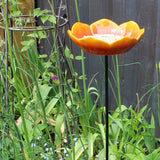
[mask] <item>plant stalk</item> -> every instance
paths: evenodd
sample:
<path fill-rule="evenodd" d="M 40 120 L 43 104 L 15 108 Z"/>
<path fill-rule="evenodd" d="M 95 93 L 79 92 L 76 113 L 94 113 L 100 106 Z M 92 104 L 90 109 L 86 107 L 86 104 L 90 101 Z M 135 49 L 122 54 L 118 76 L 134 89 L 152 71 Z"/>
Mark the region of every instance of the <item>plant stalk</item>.
<path fill-rule="evenodd" d="M 118 105 L 121 113 L 121 96 L 120 83 L 119 69 L 118 56 L 119 55 L 115 55 L 116 57 L 116 67 L 117 73 L 116 74 L 117 80 L 118 94 L 118 98 L 119 102 Z"/>
<path fill-rule="evenodd" d="M 8 95 L 8 40 L 7 35 L 7 31 L 5 28 L 5 47 L 6 61 L 6 94 L 5 92 L 6 96 L 6 105 L 8 111 L 8 102 L 9 104 L 8 100 L 9 102 Z M 7 0 L 6 7 L 6 16 L 8 20 L 8 2 Z"/>
<path fill-rule="evenodd" d="M 86 99 L 87 97 L 87 91 L 86 86 L 85 73 L 85 68 L 84 57 L 84 53 L 81 49 L 81 53 L 82 61 L 81 59 L 82 69 L 83 80 L 83 84 L 84 94 L 85 100 L 88 100 Z M 77 0 L 75 0 L 76 11 L 78 22 L 80 22 L 80 17 L 79 13 L 78 4 Z"/>
<path fill-rule="evenodd" d="M 4 15 L 4 19 L 6 31 L 6 33 L 8 41 L 8 54 L 10 58 L 11 62 L 12 72 L 13 70 L 13 75 L 15 82 L 15 87 L 17 95 L 18 100 L 18 104 L 22 120 L 22 124 L 24 129 L 24 132 L 27 143 L 28 148 L 28 152 L 31 153 L 31 147 L 28 136 L 28 131 L 27 131 L 25 119 L 23 113 L 23 107 L 21 103 L 20 95 L 17 83 L 16 72 L 16 67 L 14 63 L 13 53 L 12 52 L 12 48 L 10 36 L 8 21 L 8 16 L 6 10 L 5 2 L 4 1 L 6 0 L 2 0 L 2 3 Z M 7 6 L 8 4 L 8 0 L 6 2 Z M 31 160 L 32 158 L 32 153 L 31 155 Z"/>

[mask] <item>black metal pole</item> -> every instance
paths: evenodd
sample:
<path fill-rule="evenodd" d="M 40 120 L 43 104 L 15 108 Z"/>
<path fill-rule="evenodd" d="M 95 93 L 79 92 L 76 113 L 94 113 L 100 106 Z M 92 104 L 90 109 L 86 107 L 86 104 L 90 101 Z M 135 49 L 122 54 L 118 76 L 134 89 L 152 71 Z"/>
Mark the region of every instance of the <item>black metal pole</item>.
<path fill-rule="evenodd" d="M 106 111 L 106 159 L 110 158 L 109 157 L 108 152 L 109 154 L 109 150 L 107 149 L 109 149 L 108 145 L 109 145 L 108 141 L 109 139 L 109 135 L 108 130 L 109 132 L 108 127 L 108 56 L 105 56 L 105 85 L 106 83 L 105 88 L 105 95 L 106 99 L 105 97 Z"/>
<path fill-rule="evenodd" d="M 8 40 L 7 35 L 7 31 L 5 28 L 5 47 L 6 61 L 6 92 L 5 93 L 6 97 L 5 102 L 6 100 L 6 106 L 8 109 L 8 102 L 9 104 L 8 100 L 9 102 L 8 95 Z M 8 0 L 6 0 L 6 9 L 7 21 L 8 19 Z M 6 21 L 5 23 L 7 23 Z"/>

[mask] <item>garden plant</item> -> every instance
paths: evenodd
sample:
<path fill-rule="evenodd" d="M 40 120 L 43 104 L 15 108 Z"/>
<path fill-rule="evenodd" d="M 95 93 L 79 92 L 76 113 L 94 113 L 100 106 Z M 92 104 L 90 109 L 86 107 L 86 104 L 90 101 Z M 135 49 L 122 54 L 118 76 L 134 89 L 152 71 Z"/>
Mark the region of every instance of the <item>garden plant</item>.
<path fill-rule="evenodd" d="M 41 159 L 52 160 L 103 160 L 107 159 L 112 160 L 143 160 L 160 159 L 160 153 L 159 140 L 155 135 L 155 127 L 159 125 L 155 118 L 155 114 L 146 106 L 140 107 L 140 102 L 143 98 L 143 95 L 139 100 L 137 106 L 124 106 L 121 102 L 120 79 L 119 73 L 118 54 L 126 53 L 140 41 L 145 31 L 145 28 L 140 29 L 139 25 L 133 21 L 126 22 L 120 25 L 108 19 L 104 19 L 98 20 L 90 25 L 80 22 L 80 18 L 77 1 L 75 0 L 75 5 L 77 17 L 77 22 L 67 31 L 68 35 L 81 49 L 81 55 L 77 56 L 71 50 L 70 46 L 62 46 L 59 42 L 57 36 L 58 32 L 57 30 L 60 16 L 55 15 L 55 13 L 52 2 L 48 0 L 51 10 L 37 8 L 29 15 L 25 17 L 19 8 L 20 3 L 15 0 L 2 0 L 1 4 L 2 12 L 2 18 L 1 25 L 5 32 L 5 40 L 1 36 L 0 55 L 0 152 L 0 159 L 5 160 L 37 160 Z M 115 84 L 108 79 L 108 83 L 112 89 L 117 105 L 117 109 L 112 112 L 108 112 L 107 105 L 103 96 L 99 90 L 91 85 L 87 86 L 86 81 L 87 76 L 85 73 L 85 54 L 89 53 L 99 56 L 113 56 L 114 71 L 111 71 Z M 46 39 L 52 52 L 47 54 L 39 54 L 39 47 L 42 40 Z M 159 98 L 159 83 L 157 79 L 157 86 L 152 86 L 146 94 L 152 96 L 155 89 Z M 82 68 L 82 76 L 75 71 L 74 66 L 76 61 L 80 61 Z M 10 29 L 19 29 L 20 43 L 16 36 L 16 33 Z M 35 26 L 35 19 L 41 20 L 42 26 Z M 53 39 L 53 45 L 48 36 L 49 31 Z M 47 29 L 43 26 L 47 23 L 51 25 Z M 28 22 L 32 22 L 30 28 L 26 27 Z M 78 84 L 81 80 L 83 83 L 83 88 Z M 148 113 L 151 113 L 150 119 L 146 118 Z M 157 65 L 157 76 L 158 78 L 159 66 Z M 113 89 L 113 85 L 117 86 L 117 90 Z M 8 2 L 9 4 L 10 12 L 8 12 Z M 159 110 L 159 101 L 157 107 Z M 105 67 L 104 70 L 109 70 Z"/>
<path fill-rule="evenodd" d="M 60 17 L 55 16 L 54 10 L 42 10 L 39 8 L 34 9 L 33 13 L 26 17 L 24 16 L 19 8 L 20 3 L 13 0 L 9 1 L 10 12 L 8 14 L 8 1 L 3 0 L 1 3 L 3 19 L 1 23 L 5 31 L 5 39 L 1 38 L 1 44 L 0 65 L 1 63 L 0 74 L 1 79 L 0 84 L 0 137 L 0 159 L 6 160 L 31 159 L 72 159 L 76 160 L 81 159 L 106 159 L 106 132 L 105 107 L 101 99 L 98 89 L 91 87 L 87 88 L 85 82 L 85 73 L 81 76 L 76 73 L 72 61 L 82 61 L 82 65 L 84 62 L 84 56 L 74 56 L 67 46 L 59 46 L 57 39 L 57 21 Z M 44 54 L 39 54 L 38 47 L 43 39 L 47 39 L 48 43 L 51 47 L 52 53 Z M 49 28 L 54 40 L 54 44 L 51 44 L 47 36 L 48 30 L 44 30 L 45 27 L 41 26 L 35 26 L 34 20 L 39 18 L 41 20 L 42 24 L 49 23 L 50 27 Z M 84 88 L 84 95 L 79 86 L 79 79 L 83 76 Z M 19 29 L 21 42 L 18 41 L 16 35 L 17 32 L 11 31 L 11 29 Z M 71 72 L 67 68 L 66 59 L 68 60 Z M 30 28 L 27 27 L 27 21 L 31 22 Z M 95 95 L 96 99 L 93 101 L 91 95 Z M 65 65 L 64 70 L 61 68 L 61 64 Z M 62 49 L 60 54 L 59 48 L 61 47 Z M 52 9 L 52 3 L 49 1 Z M 85 69 L 83 64 L 83 66 L 83 72 Z"/>

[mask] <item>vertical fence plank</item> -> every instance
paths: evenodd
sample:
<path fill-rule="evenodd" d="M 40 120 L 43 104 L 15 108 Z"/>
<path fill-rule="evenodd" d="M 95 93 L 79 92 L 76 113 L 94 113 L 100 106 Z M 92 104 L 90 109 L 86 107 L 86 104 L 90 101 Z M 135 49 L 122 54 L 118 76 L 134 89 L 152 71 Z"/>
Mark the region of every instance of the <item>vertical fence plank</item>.
<path fill-rule="evenodd" d="M 102 82 L 105 75 L 104 76 L 105 70 L 104 71 L 105 61 L 105 56 L 101 56 L 101 57 L 96 55 L 92 55 L 85 53 L 84 56 L 86 57 L 85 61 L 85 65 L 87 80 L 87 85 L 89 85 L 91 81 L 92 82 L 91 85 L 92 86 L 96 87 L 95 79 L 96 79 L 99 87 L 100 92 L 104 91 L 105 87 L 105 83 L 106 82 Z M 78 1 L 80 16 L 81 22 L 85 23 L 90 24 L 102 18 L 106 18 L 107 12 L 106 8 L 107 6 L 107 1 L 101 0 L 100 1 L 100 2 L 96 0 L 80 0 L 82 1 Z M 77 22 L 76 12 L 75 9 L 75 5 L 74 0 L 70 0 L 68 1 L 69 9 L 69 15 L 70 27 L 76 22 Z M 82 74 L 81 69 L 81 64 L 80 62 L 76 62 L 75 65 L 76 70 L 79 74 L 80 75 Z M 80 55 L 80 50 L 73 42 L 73 54 L 78 55 Z M 105 96 L 103 92 L 103 97 L 101 98 L 105 99 Z M 96 76 L 97 77 L 93 78 L 95 74 Z"/>
<path fill-rule="evenodd" d="M 157 0 L 151 0 L 146 2 L 145 4 L 145 0 L 138 1 L 138 0 L 120 2 L 119 0 L 115 0 L 113 5 L 112 8 L 112 13 L 111 18 L 116 22 L 120 24 L 126 21 L 133 20 L 137 22 L 140 26 L 140 28 L 145 27 L 146 31 L 144 36 L 140 43 L 127 53 L 122 55 L 119 55 L 119 62 L 122 67 L 120 67 L 121 83 L 122 104 L 127 105 L 127 106 L 132 105 L 135 107 L 137 103 L 136 94 L 137 93 L 139 93 L 140 97 L 144 95 L 147 91 L 150 88 L 144 86 L 150 83 L 154 82 L 155 63 L 155 50 L 156 24 L 158 19 L 157 18 Z M 109 96 L 111 109 L 115 109 L 116 105 L 114 101 L 113 95 L 110 89 Z M 143 66 L 148 78 L 148 83 L 146 78 L 145 79 L 145 74 L 143 70 L 139 64 L 135 64 L 138 62 Z M 141 106 L 145 105 L 147 102 L 147 97 L 141 102 Z M 130 63 L 135 63 L 134 65 L 131 65 L 127 67 L 123 67 L 124 64 L 128 64 Z M 111 64 L 108 66 L 112 66 L 112 60 L 110 56 L 109 61 Z"/>

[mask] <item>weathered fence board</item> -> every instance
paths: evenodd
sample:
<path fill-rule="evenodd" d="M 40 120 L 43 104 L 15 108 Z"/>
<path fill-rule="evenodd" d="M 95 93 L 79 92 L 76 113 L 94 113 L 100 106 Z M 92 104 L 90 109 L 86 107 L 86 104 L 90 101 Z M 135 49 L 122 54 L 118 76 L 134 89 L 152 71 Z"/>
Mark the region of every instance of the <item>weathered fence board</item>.
<path fill-rule="evenodd" d="M 105 78 L 105 68 L 104 70 L 105 64 L 105 56 L 100 57 L 100 56 L 95 55 L 91 55 L 86 53 L 83 55 L 87 58 L 85 60 L 85 64 L 87 79 L 87 85 L 89 84 L 96 73 L 97 73 L 96 77 L 95 77 L 91 84 L 92 86 L 96 86 L 95 81 L 95 79 L 97 80 L 99 87 L 100 91 L 104 93 L 101 93 L 103 97 L 101 98 L 105 99 L 104 90 L 105 92 L 105 86 L 104 88 L 105 83 L 103 79 Z M 107 17 L 106 10 L 105 6 L 107 1 L 101 0 L 100 1 L 94 0 L 80 0 L 82 1 L 78 1 L 79 10 L 80 14 L 80 18 L 81 22 L 85 23 L 90 24 L 99 19 Z M 67 0 L 68 4 L 69 8 L 68 7 L 69 12 L 69 16 L 70 28 L 76 21 L 77 23 L 77 17 L 75 8 L 75 4 L 74 0 Z M 78 55 L 80 55 L 80 48 L 73 44 L 73 54 Z M 79 61 L 78 63 L 74 63 L 76 64 L 75 67 L 78 73 L 81 75 L 81 64 Z"/>
<path fill-rule="evenodd" d="M 131 105 L 135 108 L 137 104 L 137 100 L 136 93 L 138 93 L 140 98 L 144 96 L 140 104 L 141 109 L 144 105 L 149 104 L 148 107 L 152 109 L 157 116 L 158 109 L 157 106 L 157 96 L 156 92 L 148 92 L 152 87 L 156 85 L 157 81 L 156 72 L 156 63 L 159 63 L 160 59 L 160 30 L 159 32 L 160 24 L 160 0 L 149 0 L 147 1 L 143 0 L 139 1 L 139 0 L 126 1 L 112 0 L 110 4 L 110 14 L 107 16 L 119 24 L 129 20 L 133 20 L 137 22 L 140 26 L 145 28 L 145 33 L 143 38 L 138 45 L 133 48 L 132 50 L 125 54 L 119 56 L 119 62 L 122 67 L 120 67 L 121 88 L 122 104 L 126 105 L 127 107 Z M 114 110 L 117 106 L 114 99 L 110 87 L 109 89 L 108 96 L 109 102 L 109 106 L 110 110 Z M 107 66 L 113 70 L 112 61 L 111 57 L 108 57 L 109 65 Z M 135 63 L 124 68 L 123 65 L 128 64 L 132 64 L 130 63 Z M 159 135 L 160 131 L 159 132 L 157 128 L 156 134 Z M 109 74 L 109 78 L 113 81 L 113 80 Z"/>
<path fill-rule="evenodd" d="M 146 30 L 143 38 L 137 46 L 127 53 L 122 55 L 119 55 L 119 61 L 120 65 L 121 65 L 138 62 L 141 63 L 148 77 L 148 82 L 147 81 L 145 77 L 145 74 L 140 65 L 137 64 L 131 65 L 127 67 L 120 67 L 121 83 L 122 103 L 126 105 L 131 105 L 136 106 L 137 102 L 136 93 L 140 93 L 139 94 L 140 97 L 144 95 L 149 88 L 150 87 L 144 87 L 149 81 L 149 83 L 153 84 L 155 80 L 155 64 L 159 61 L 156 57 L 158 54 L 157 42 L 156 38 L 158 38 L 157 33 L 157 26 L 159 22 L 157 14 L 158 10 L 158 1 L 154 0 L 147 1 L 147 3 L 143 0 L 139 1 L 135 0 L 131 1 L 123 1 L 123 3 L 118 0 L 114 0 L 114 5 L 112 5 L 112 12 L 110 16 L 109 17 L 118 23 L 122 23 L 126 21 L 133 20 L 137 22 L 141 27 L 145 27 Z M 110 100 L 110 104 L 114 109 L 115 104 L 112 97 L 112 95 L 109 91 Z M 142 106 L 146 104 L 148 97 L 144 98 L 141 104 Z M 111 57 L 109 57 L 109 67 L 111 66 L 110 61 L 111 63 Z"/>

